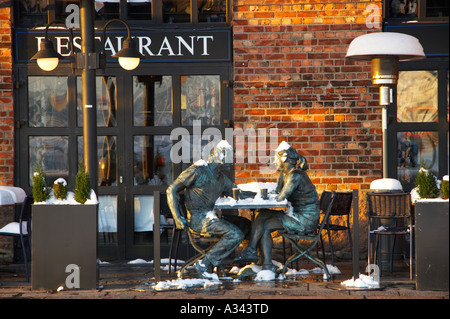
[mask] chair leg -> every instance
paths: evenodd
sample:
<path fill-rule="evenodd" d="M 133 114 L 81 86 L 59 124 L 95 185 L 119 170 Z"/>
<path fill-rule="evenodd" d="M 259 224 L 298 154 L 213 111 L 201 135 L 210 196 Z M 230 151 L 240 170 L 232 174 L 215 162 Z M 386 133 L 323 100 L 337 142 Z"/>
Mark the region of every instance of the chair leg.
<path fill-rule="evenodd" d="M 175 271 L 176 271 L 178 263 L 178 251 L 181 238 L 182 234 L 182 232 L 181 230 L 177 230 L 176 232 L 176 236 L 175 253 L 175 260 L 174 267 Z"/>
<path fill-rule="evenodd" d="M 410 280 L 413 280 L 413 247 L 414 236 L 413 235 L 413 230 L 411 226 L 410 228 Z"/>
<path fill-rule="evenodd" d="M 394 260 L 394 251 L 395 251 L 396 237 L 398 236 L 394 235 L 394 237 L 391 253 L 391 259 L 390 270 L 391 274 L 393 272 Z"/>
<path fill-rule="evenodd" d="M 199 260 L 203 258 L 204 256 L 204 254 L 200 254 L 202 253 L 196 255 L 186 262 L 182 267 L 177 273 L 178 273 L 178 278 L 181 279 L 182 279 L 182 275 L 185 269 L 194 264 Z"/>
<path fill-rule="evenodd" d="M 326 264 L 326 260 L 324 246 L 323 239 L 322 235 L 320 235 L 321 247 L 322 251 L 322 255 L 324 263 Z"/>
<path fill-rule="evenodd" d="M 172 235 L 171 244 L 169 252 L 168 275 L 169 274 L 171 273 L 173 253 L 174 246 L 175 244 L 175 263 L 174 265 L 176 271 L 177 264 L 177 260 L 178 254 L 177 256 L 178 251 L 178 247 L 179 241 L 180 231 L 178 230 L 174 227 L 172 231 Z"/>
<path fill-rule="evenodd" d="M 350 227 L 348 227 L 348 231 L 349 243 L 351 250 L 353 249 L 353 242 L 351 232 Z"/>
<path fill-rule="evenodd" d="M 29 282 L 29 276 L 28 265 L 28 261 L 27 257 L 26 248 L 24 242 L 23 236 L 21 235 L 20 237 L 22 248 L 24 260 L 26 276 L 26 282 Z"/>
<path fill-rule="evenodd" d="M 169 255 L 168 270 L 168 274 L 172 273 L 171 272 L 171 267 L 172 253 L 175 237 L 175 228 L 172 229 L 171 243 L 169 251 Z"/>
<path fill-rule="evenodd" d="M 381 236 L 375 235 L 376 237 L 375 241 L 374 258 L 374 263 L 378 265 L 379 268 L 380 278 L 382 274 L 382 267 L 383 265 L 381 248 L 382 246 L 382 240 Z"/>
<path fill-rule="evenodd" d="M 318 258 L 313 257 L 309 254 L 310 250 L 314 248 L 318 243 L 318 239 L 307 248 L 308 249 L 302 250 L 301 247 L 292 239 L 288 238 L 289 241 L 296 251 L 296 253 L 290 256 L 284 265 L 282 272 L 283 275 L 286 272 L 287 266 L 295 261 L 298 261 L 300 257 L 304 256 L 315 263 L 316 264 L 321 267 L 326 275 L 326 280 L 330 279 L 331 277 L 329 273 L 328 269 L 326 265 L 323 261 Z"/>
<path fill-rule="evenodd" d="M 331 259 L 331 263 L 334 267 L 335 263 L 334 254 L 332 242 L 331 237 L 330 231 L 331 230 L 327 229 L 327 234 L 330 247 Z"/>

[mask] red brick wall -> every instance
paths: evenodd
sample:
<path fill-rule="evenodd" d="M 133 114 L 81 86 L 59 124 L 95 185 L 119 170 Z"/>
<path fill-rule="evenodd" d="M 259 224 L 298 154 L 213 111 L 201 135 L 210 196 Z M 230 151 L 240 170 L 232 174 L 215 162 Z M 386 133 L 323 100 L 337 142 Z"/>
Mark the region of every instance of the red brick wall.
<path fill-rule="evenodd" d="M 10 8 L 0 7 L 0 185 L 5 185 L 12 186 L 14 182 L 14 121 L 12 75 L 12 63 L 11 40 L 11 29 Z"/>
<path fill-rule="evenodd" d="M 347 61 L 345 55 L 349 44 L 355 37 L 381 29 L 368 28 L 366 22 L 374 12 L 366 9 L 368 4 L 376 4 L 381 9 L 381 1 L 323 0 L 300 1 L 296 0 L 233 0 L 234 70 L 234 117 L 235 127 L 244 129 L 273 128 L 278 129 L 279 141 L 285 140 L 307 158 L 309 165 L 309 175 L 319 191 L 326 189 L 333 190 L 367 189 L 371 181 L 382 176 L 381 110 L 378 104 L 378 91 L 371 83 L 371 63 Z M 236 182 L 266 181 L 275 178 L 273 174 L 262 174 L 260 170 L 261 164 L 245 162 L 236 166 Z"/>

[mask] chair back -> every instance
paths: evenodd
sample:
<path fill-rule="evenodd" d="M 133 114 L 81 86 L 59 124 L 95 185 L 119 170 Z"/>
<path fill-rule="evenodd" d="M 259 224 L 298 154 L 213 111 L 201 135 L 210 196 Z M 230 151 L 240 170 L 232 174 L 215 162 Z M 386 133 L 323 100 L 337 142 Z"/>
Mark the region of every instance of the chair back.
<path fill-rule="evenodd" d="M 27 234 L 31 234 L 30 233 L 31 229 L 31 217 L 32 205 L 34 201 L 33 196 L 31 195 L 27 195 L 24 200 L 22 206 L 20 215 L 19 224 L 22 225 L 23 222 L 26 222 L 27 230 Z M 20 226 L 19 228 L 21 233 L 23 229 L 23 228 Z M 22 234 L 25 235 L 27 235 L 26 234 Z"/>
<path fill-rule="evenodd" d="M 330 215 L 346 215 L 350 214 L 351 210 L 353 194 L 352 192 L 335 192 L 335 196 L 331 210 Z"/>
<path fill-rule="evenodd" d="M 167 197 L 166 193 L 160 192 L 159 204 L 160 210 L 160 215 L 164 215 L 166 217 L 172 217 L 172 214 L 167 202 Z"/>
<path fill-rule="evenodd" d="M 318 230 L 318 234 L 321 234 L 322 231 L 330 214 L 335 198 L 336 193 L 333 191 L 323 191 L 320 198 L 320 211 L 325 215 L 319 225 Z"/>
<path fill-rule="evenodd" d="M 411 202 L 409 193 L 367 193 L 368 211 L 369 217 L 382 218 L 409 218 L 411 214 Z"/>

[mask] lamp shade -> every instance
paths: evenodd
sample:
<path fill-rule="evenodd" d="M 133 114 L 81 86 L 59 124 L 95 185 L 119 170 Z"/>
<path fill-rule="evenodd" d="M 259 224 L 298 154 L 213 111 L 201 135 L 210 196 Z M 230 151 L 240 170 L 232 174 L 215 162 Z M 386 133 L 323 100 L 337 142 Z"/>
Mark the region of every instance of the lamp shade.
<path fill-rule="evenodd" d="M 116 58 L 118 58 L 118 61 L 122 68 L 123 68 L 127 70 L 132 70 L 136 68 L 139 64 L 140 63 L 140 59 L 144 57 L 137 49 L 135 44 L 133 40 L 129 38 L 128 38 L 124 41 L 123 46 L 123 48 L 118 52 L 114 55 L 111 57 Z"/>
<path fill-rule="evenodd" d="M 424 58 L 425 56 L 423 49 L 418 39 L 412 36 L 406 34 L 390 32 L 380 32 L 376 33 L 371 33 L 357 37 L 351 42 L 347 51 L 346 58 L 360 60 L 370 60 L 375 57 L 392 56 L 396 56 L 401 61 L 420 59 Z"/>
<path fill-rule="evenodd" d="M 53 44 L 49 39 L 45 38 L 40 44 L 40 49 L 30 60 L 37 60 L 38 66 L 42 69 L 46 71 L 51 71 L 57 67 L 59 60 L 63 58 L 56 50 L 54 50 Z"/>

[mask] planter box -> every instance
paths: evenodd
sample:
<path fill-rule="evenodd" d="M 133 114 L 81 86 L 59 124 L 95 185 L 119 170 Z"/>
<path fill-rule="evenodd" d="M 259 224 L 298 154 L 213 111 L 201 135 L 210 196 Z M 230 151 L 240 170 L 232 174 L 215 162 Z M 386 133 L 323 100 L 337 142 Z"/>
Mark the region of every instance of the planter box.
<path fill-rule="evenodd" d="M 33 205 L 32 210 L 32 258 L 31 279 L 32 289 L 49 289 L 54 290 L 61 286 L 68 288 L 95 289 L 98 282 L 97 253 L 97 219 L 98 205 Z"/>
<path fill-rule="evenodd" d="M 449 201 L 431 201 L 421 200 L 416 202 L 415 207 L 415 244 L 416 252 L 415 256 L 416 260 L 416 286 L 417 290 L 449 290 Z"/>

